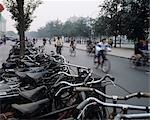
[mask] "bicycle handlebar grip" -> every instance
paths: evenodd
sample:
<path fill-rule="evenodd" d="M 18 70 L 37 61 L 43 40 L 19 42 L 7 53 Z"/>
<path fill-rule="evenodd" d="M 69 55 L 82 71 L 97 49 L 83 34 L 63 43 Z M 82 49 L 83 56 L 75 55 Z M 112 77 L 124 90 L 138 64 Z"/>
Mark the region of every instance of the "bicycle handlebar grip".
<path fill-rule="evenodd" d="M 107 77 L 113 81 L 115 81 L 115 77 L 111 76 L 113 75 L 107 74 L 106 79 Z"/>
<path fill-rule="evenodd" d="M 150 97 L 150 92 L 140 92 L 140 95 L 144 97 Z"/>
<path fill-rule="evenodd" d="M 85 99 L 87 100 L 85 100 L 78 105 L 77 108 L 77 109 L 81 110 L 88 104 L 89 100 Z"/>
<path fill-rule="evenodd" d="M 77 87 L 76 86 L 75 91 L 93 91 L 94 89 L 93 88 L 85 87 Z"/>

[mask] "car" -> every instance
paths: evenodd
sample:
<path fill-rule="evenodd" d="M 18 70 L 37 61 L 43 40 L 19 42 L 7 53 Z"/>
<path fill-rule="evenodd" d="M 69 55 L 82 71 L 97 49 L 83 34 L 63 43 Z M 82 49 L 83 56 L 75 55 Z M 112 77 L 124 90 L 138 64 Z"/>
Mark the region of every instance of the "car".
<path fill-rule="evenodd" d="M 6 40 L 9 40 L 13 42 L 17 41 L 17 38 L 13 37 L 6 37 Z"/>

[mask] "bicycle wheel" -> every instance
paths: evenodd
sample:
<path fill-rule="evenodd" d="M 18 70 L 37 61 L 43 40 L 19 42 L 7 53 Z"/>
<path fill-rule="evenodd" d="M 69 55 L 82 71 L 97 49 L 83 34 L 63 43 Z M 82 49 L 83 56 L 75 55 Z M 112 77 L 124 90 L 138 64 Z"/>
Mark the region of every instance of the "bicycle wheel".
<path fill-rule="evenodd" d="M 136 66 L 136 59 L 133 55 L 129 60 L 129 65 L 131 68 L 135 68 Z"/>
<path fill-rule="evenodd" d="M 73 51 L 73 48 L 70 48 L 69 53 L 70 51 L 70 56 L 74 56 L 75 58 L 76 54 L 76 50 L 74 49 Z"/>
<path fill-rule="evenodd" d="M 111 64 L 109 60 L 107 59 L 105 60 L 104 60 L 101 67 L 103 72 L 106 73 L 108 73 L 109 72 L 111 68 Z"/>
<path fill-rule="evenodd" d="M 74 49 L 73 54 L 74 58 L 76 55 L 76 50 Z"/>
<path fill-rule="evenodd" d="M 76 110 L 77 112 L 73 115 L 74 119 L 81 120 L 102 120 L 106 119 L 107 114 L 105 108 L 103 107 L 101 107 L 97 105 L 92 105 L 94 106 L 88 106 L 84 112 L 80 111 L 81 110 Z"/>

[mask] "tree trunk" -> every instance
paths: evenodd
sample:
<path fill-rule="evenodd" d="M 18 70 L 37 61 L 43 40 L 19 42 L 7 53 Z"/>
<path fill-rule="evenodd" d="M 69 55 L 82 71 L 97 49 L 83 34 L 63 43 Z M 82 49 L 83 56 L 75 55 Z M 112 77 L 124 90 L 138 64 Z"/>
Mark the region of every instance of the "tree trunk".
<path fill-rule="evenodd" d="M 20 38 L 20 57 L 23 57 L 25 53 L 25 32 L 24 31 L 20 29 L 19 40 Z"/>
<path fill-rule="evenodd" d="M 115 43 L 114 47 L 116 48 L 116 38 L 117 36 L 115 34 Z"/>
<path fill-rule="evenodd" d="M 19 23 L 18 28 L 19 26 L 18 30 L 19 32 L 20 46 L 20 57 L 23 57 L 25 53 L 25 32 L 24 17 L 24 0 L 16 0 L 17 2 L 19 14 L 20 15 L 18 25 Z"/>
<path fill-rule="evenodd" d="M 120 39 L 119 44 L 120 42 L 120 49 L 121 47 L 121 36 L 120 34 Z"/>

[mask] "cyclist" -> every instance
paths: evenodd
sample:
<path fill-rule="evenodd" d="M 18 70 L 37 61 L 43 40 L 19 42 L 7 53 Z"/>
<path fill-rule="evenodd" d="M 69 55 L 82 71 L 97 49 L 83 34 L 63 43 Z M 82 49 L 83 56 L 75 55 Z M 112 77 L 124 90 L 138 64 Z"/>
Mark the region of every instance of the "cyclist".
<path fill-rule="evenodd" d="M 107 51 L 111 51 L 111 47 L 110 46 L 106 41 L 106 39 L 102 39 L 102 42 L 97 43 L 95 47 L 95 54 L 94 59 L 94 63 L 96 63 L 96 57 L 98 61 L 98 65 L 99 63 L 100 65 L 101 61 L 103 62 L 106 58 L 105 56 Z M 101 59 L 102 56 L 102 60 Z"/>
<path fill-rule="evenodd" d="M 87 44 L 86 48 L 87 46 L 87 51 L 89 54 L 94 52 L 94 45 L 91 40 L 89 40 L 88 39 Z"/>
<path fill-rule="evenodd" d="M 75 41 L 76 40 L 71 40 L 70 44 L 70 48 L 71 47 L 74 52 L 76 47 Z"/>
<path fill-rule="evenodd" d="M 132 61 L 133 59 L 136 66 L 141 66 L 140 60 L 141 58 L 145 58 L 146 60 L 146 57 L 149 58 L 146 56 L 145 55 L 143 52 L 144 51 L 148 51 L 148 41 L 146 41 L 142 39 L 140 40 L 139 41 L 139 42 L 135 44 L 135 54 L 131 57 Z M 148 60 L 149 59 L 147 59 L 147 60 Z M 145 61 L 145 62 L 146 62 L 147 61 Z"/>
<path fill-rule="evenodd" d="M 75 48 L 76 50 L 76 45 L 75 40 L 71 40 L 70 45 L 70 57 L 74 52 L 74 57 L 75 55 L 75 51 L 76 53 Z"/>

